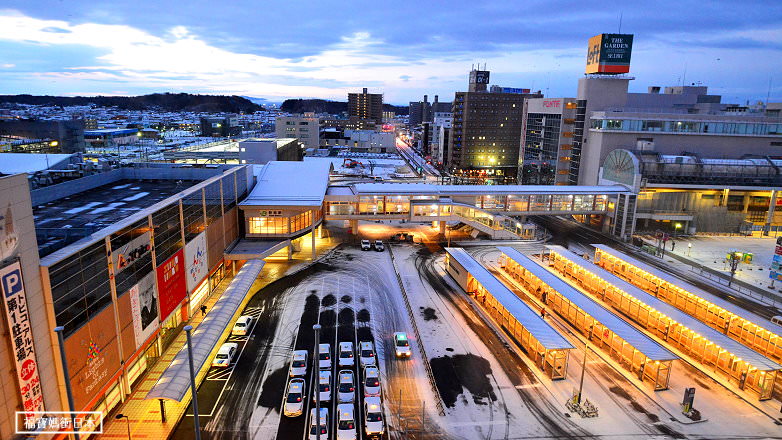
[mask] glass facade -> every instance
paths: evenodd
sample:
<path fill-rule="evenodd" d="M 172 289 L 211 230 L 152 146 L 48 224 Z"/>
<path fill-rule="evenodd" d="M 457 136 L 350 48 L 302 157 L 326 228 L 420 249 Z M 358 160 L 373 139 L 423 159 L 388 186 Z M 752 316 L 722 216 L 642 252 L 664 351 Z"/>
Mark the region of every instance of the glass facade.
<path fill-rule="evenodd" d="M 128 249 L 128 252 L 136 252 L 139 256 L 131 261 L 124 267 L 120 270 L 115 269 L 115 281 L 117 296 L 121 296 L 125 293 L 153 270 L 152 257 L 152 253 L 148 251 L 144 252 L 140 250 Z M 124 246 L 128 244 L 132 241 L 143 236 L 149 231 L 148 220 L 144 219 L 131 226 L 111 235 L 110 240 L 112 253 L 116 252 Z"/>
<path fill-rule="evenodd" d="M 160 265 L 173 255 L 179 250 L 183 248 L 183 244 L 181 235 L 180 212 L 179 203 L 161 209 L 152 215 L 154 230 L 154 239 L 156 255 L 156 266 Z"/>
<path fill-rule="evenodd" d="M 207 225 L 211 224 L 222 216 L 222 208 L 221 185 L 221 181 L 216 181 L 204 188 L 206 208 Z"/>
<path fill-rule="evenodd" d="M 222 180 L 223 198 L 224 212 L 226 212 L 235 206 L 237 202 L 236 199 L 236 185 L 234 173 L 224 177 Z"/>
<path fill-rule="evenodd" d="M 200 189 L 186 196 L 182 200 L 182 208 L 184 224 L 185 238 L 186 242 L 191 241 L 197 235 L 205 230 L 206 225 L 204 216 L 203 199 L 202 190 Z"/>
<path fill-rule="evenodd" d="M 613 131 L 646 132 L 681 133 L 710 134 L 737 135 L 766 136 L 782 136 L 782 124 L 770 123 L 697 121 L 677 120 L 651 120 L 629 119 L 592 119 L 590 129 Z"/>
<path fill-rule="evenodd" d="M 278 215 L 270 216 L 264 216 L 248 217 L 247 222 L 247 230 L 248 234 L 276 235 L 284 235 L 293 234 L 307 229 L 312 226 L 313 222 L 317 223 L 322 217 L 322 210 L 310 210 L 288 216 L 284 216 L 281 211 L 275 211 Z"/>
<path fill-rule="evenodd" d="M 108 262 L 105 241 L 100 241 L 83 249 L 70 257 L 63 260 L 49 268 L 49 273 L 56 324 L 65 328 L 63 335 L 67 338 L 86 323 L 90 318 L 107 307 L 111 302 L 111 291 L 109 281 Z"/>

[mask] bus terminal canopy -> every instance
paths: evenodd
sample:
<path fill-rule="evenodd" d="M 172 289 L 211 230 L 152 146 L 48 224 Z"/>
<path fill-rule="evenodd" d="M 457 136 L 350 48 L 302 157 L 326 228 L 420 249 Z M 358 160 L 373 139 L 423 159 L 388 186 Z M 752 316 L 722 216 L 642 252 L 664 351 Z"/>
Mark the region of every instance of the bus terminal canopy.
<path fill-rule="evenodd" d="M 247 261 L 201 323 L 192 333 L 192 345 L 194 369 L 197 374 L 221 340 L 223 334 L 243 303 L 254 282 L 260 274 L 265 262 L 257 259 Z M 145 399 L 168 399 L 182 402 L 191 386 L 187 346 L 185 343 L 157 382 L 147 394 Z"/>

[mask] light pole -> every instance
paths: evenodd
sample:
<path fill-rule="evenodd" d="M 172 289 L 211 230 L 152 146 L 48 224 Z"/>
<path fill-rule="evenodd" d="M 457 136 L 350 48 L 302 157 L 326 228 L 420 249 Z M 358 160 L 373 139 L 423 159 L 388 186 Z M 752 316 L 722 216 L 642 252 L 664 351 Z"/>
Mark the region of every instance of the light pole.
<path fill-rule="evenodd" d="M 585 342 L 585 348 L 583 360 L 582 365 L 582 369 L 580 378 L 579 389 L 577 396 L 577 403 L 580 404 L 581 402 L 582 393 L 585 373 L 587 358 L 588 353 L 589 349 L 588 346 L 588 342 Z M 590 333 L 591 335 L 591 330 Z"/>
<path fill-rule="evenodd" d="M 690 243 L 692 242 L 688 243 L 688 252 L 687 256 L 689 257 L 691 255 L 692 243 Z"/>
<path fill-rule="evenodd" d="M 315 382 L 315 402 L 316 410 L 315 414 L 316 422 L 316 436 L 317 440 L 321 439 L 320 432 L 321 434 L 320 417 L 320 409 L 319 366 L 319 344 L 321 325 L 317 324 L 312 326 L 315 333 L 314 364 L 318 366 L 314 370 L 314 374 L 316 371 L 317 375 L 313 374 Z"/>
<path fill-rule="evenodd" d="M 62 366 L 63 370 L 66 393 L 69 407 L 68 409 L 71 413 L 71 417 L 73 417 L 75 409 L 68 368 L 64 345 L 64 338 L 62 333 L 64 330 L 64 326 L 58 326 L 53 330 L 57 333 Z M 75 429 L 73 435 L 75 440 L 79 440 L 79 435 Z"/>
<path fill-rule="evenodd" d="M 730 276 L 728 286 L 731 286 L 733 280 L 739 263 L 741 260 L 741 253 L 737 251 L 732 251 L 729 255 L 728 261 L 730 265 Z"/>
<path fill-rule="evenodd" d="M 189 363 L 190 378 L 191 382 L 192 406 L 194 421 L 195 439 L 200 440 L 201 436 L 199 422 L 199 417 L 197 399 L 197 391 L 195 381 L 195 375 L 193 359 L 191 336 L 191 332 L 193 328 L 191 325 L 186 325 L 184 329 L 186 333 Z"/>
<path fill-rule="evenodd" d="M 682 227 L 681 223 L 676 223 L 674 229 L 674 239 L 676 239 L 678 234 L 678 230 L 682 228 Z"/>
<path fill-rule="evenodd" d="M 130 422 L 129 417 L 121 413 L 119 413 L 114 417 L 118 420 L 124 418 L 127 422 L 126 427 L 127 425 L 127 436 L 128 440 L 132 440 L 131 432 L 130 427 Z"/>

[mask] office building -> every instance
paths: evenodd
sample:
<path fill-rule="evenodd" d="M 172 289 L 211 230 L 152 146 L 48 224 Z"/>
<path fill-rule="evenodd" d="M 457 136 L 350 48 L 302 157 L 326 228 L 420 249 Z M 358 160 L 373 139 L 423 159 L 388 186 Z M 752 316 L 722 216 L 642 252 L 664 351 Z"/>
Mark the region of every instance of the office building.
<path fill-rule="evenodd" d="M 271 161 L 299 161 L 303 160 L 304 152 L 305 148 L 299 140 L 295 138 L 279 138 L 277 139 L 248 139 L 239 142 L 239 159 L 241 164 L 265 164 Z"/>
<path fill-rule="evenodd" d="M 295 138 L 299 140 L 305 149 L 314 148 L 318 148 L 320 143 L 319 139 L 320 131 L 320 119 L 312 113 L 305 113 L 304 115 L 296 116 L 278 116 L 276 119 L 276 138 Z"/>
<path fill-rule="evenodd" d="M 60 120 L 15 119 L 0 119 L 0 143 L 3 147 L 3 151 L 15 152 L 68 153 L 83 152 L 85 147 L 84 134 L 84 123 L 83 119 Z"/>
<path fill-rule="evenodd" d="M 357 129 L 372 129 L 383 124 L 383 95 L 368 93 L 367 88 L 363 88 L 362 93 L 348 93 L 348 111 L 350 128 Z"/>
<path fill-rule="evenodd" d="M 428 95 L 424 95 L 423 101 L 409 103 L 409 125 L 414 127 L 425 122 L 432 122 L 435 113 L 450 112 L 452 103 L 448 102 L 439 102 L 439 95 L 435 95 L 432 103 L 428 102 Z"/>
<path fill-rule="evenodd" d="M 518 171 L 523 109 L 524 101 L 529 98 L 541 98 L 542 94 L 498 93 L 488 92 L 489 72 L 474 70 L 470 72 L 469 92 L 456 92 L 452 108 L 453 115 L 452 130 L 449 142 L 446 167 L 454 176 L 477 179 L 482 182 L 503 183 L 516 182 Z"/>
<path fill-rule="evenodd" d="M 431 143 L 430 141 L 432 162 L 438 167 L 442 166 L 447 156 L 449 138 L 451 131 L 453 118 L 451 112 L 436 112 L 434 118 L 433 117 Z"/>
<path fill-rule="evenodd" d="M 201 136 L 212 137 L 228 137 L 241 135 L 242 129 L 241 125 L 239 123 L 237 114 L 224 116 L 202 117 L 200 119 L 200 132 Z"/>
<path fill-rule="evenodd" d="M 524 106 L 521 140 L 522 151 L 521 158 L 522 162 L 519 168 L 518 182 L 522 184 L 557 185 L 567 184 L 569 176 L 577 103 L 575 98 L 535 98 L 526 100 Z"/>

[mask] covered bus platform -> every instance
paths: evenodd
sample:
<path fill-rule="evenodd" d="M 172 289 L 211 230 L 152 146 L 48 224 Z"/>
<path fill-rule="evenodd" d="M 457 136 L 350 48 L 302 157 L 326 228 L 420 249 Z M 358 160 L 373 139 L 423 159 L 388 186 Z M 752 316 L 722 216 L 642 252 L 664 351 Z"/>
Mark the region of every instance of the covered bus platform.
<path fill-rule="evenodd" d="M 696 318 L 713 328 L 740 342 L 746 346 L 778 362 L 782 361 L 782 333 L 776 325 L 740 307 L 673 276 L 657 268 L 604 245 L 592 244 L 596 248 L 594 263 L 617 276 Z"/>
<path fill-rule="evenodd" d="M 648 293 L 560 246 L 545 246 L 548 250 L 548 262 L 559 274 L 571 280 L 587 292 L 597 297 L 657 336 L 712 370 L 743 390 L 748 390 L 762 400 L 771 399 L 777 374 L 782 367 L 778 364 Z"/>
<path fill-rule="evenodd" d="M 586 337 L 593 344 L 604 351 L 643 382 L 651 382 L 655 391 L 668 389 L 672 362 L 680 358 L 629 324 L 528 257 L 511 247 L 497 247 L 501 252 L 500 265 L 504 272 L 521 285 L 526 291 L 548 305 L 560 316 Z"/>
<path fill-rule="evenodd" d="M 569 351 L 574 348 L 566 339 L 471 256 L 461 248 L 446 248 L 446 270 L 468 294 L 473 295 L 476 301 L 502 328 L 521 348 L 535 364 L 551 379 L 564 379 L 566 376 Z"/>

